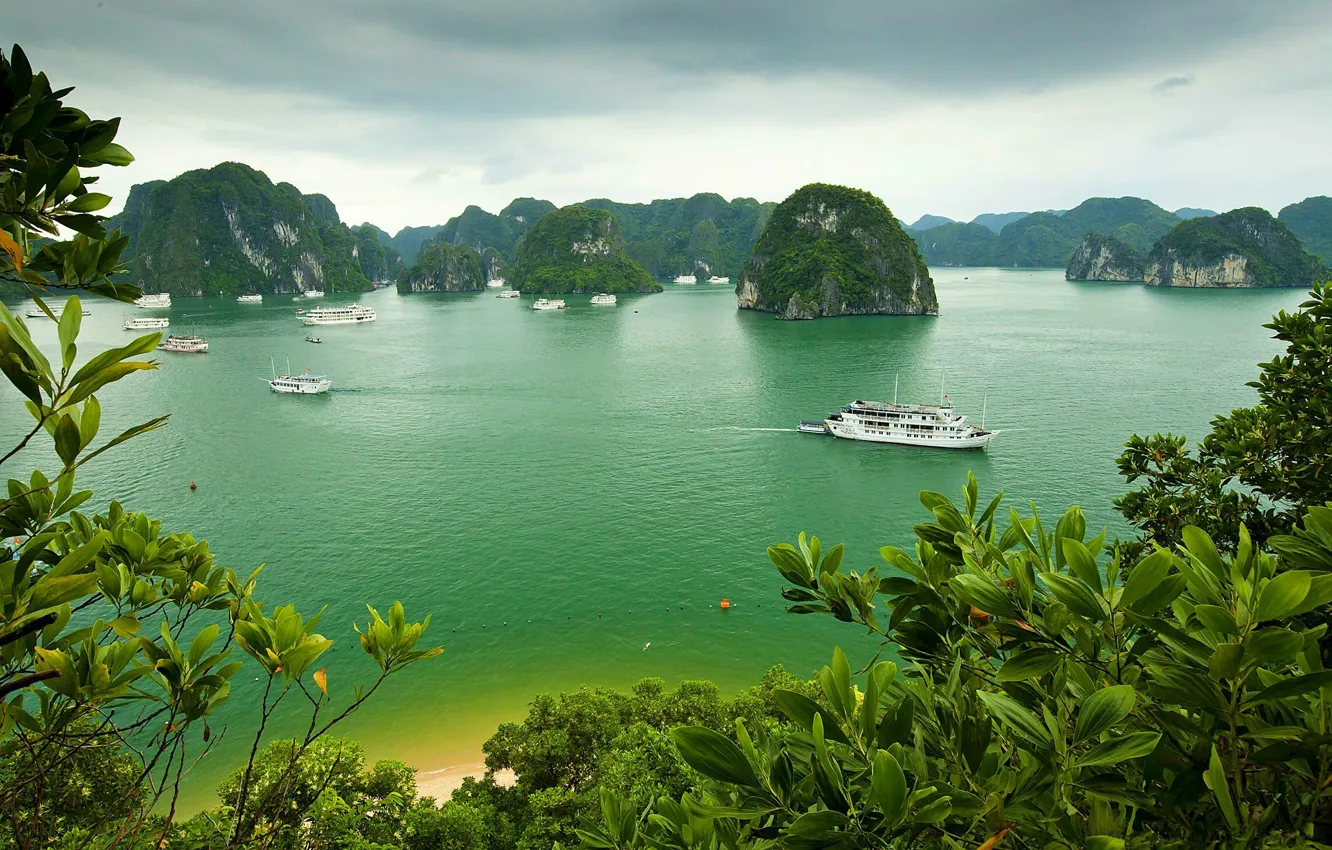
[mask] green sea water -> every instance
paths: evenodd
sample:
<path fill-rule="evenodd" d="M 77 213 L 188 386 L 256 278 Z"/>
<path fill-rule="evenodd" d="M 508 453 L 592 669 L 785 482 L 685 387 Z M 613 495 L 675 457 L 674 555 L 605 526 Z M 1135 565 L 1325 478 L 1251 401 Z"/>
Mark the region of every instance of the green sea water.
<path fill-rule="evenodd" d="M 498 299 L 491 293 L 400 296 L 390 289 L 359 297 L 379 313 L 373 325 L 317 328 L 324 345 L 309 345 L 289 299 L 271 296 L 259 307 L 222 299 L 179 299 L 170 312 L 173 332 L 196 330 L 211 341 L 207 356 L 161 354 L 162 367 L 104 391 L 104 431 L 170 412 L 169 427 L 133 441 L 92 464 L 80 481 L 127 504 L 210 541 L 222 562 L 243 574 L 263 563 L 262 598 L 326 611 L 321 630 L 338 642 L 328 661 L 334 692 L 370 675 L 350 627 L 370 603 L 382 608 L 401 598 L 412 616 L 434 615 L 430 635 L 446 652 L 387 687 L 342 729 L 365 742 L 372 757 L 399 757 L 425 770 L 480 760 L 480 744 L 500 722 L 520 718 L 533 694 L 591 684 L 626 685 L 644 676 L 713 679 L 729 692 L 744 687 L 775 663 L 805 675 L 827 660 L 834 641 L 864 661 L 876 647 L 852 626 L 782 613 L 778 578 L 763 550 L 804 530 L 847 545 L 846 567 L 868 568 L 883 544 L 909 544 L 921 488 L 956 494 L 971 469 L 987 494 L 1002 486 L 1015 506 L 1034 499 L 1051 517 L 1073 502 L 1084 506 L 1091 526 L 1122 532 L 1110 501 L 1125 489 L 1113 461 L 1129 434 L 1168 430 L 1200 438 L 1213 415 L 1252 402 L 1255 364 L 1280 350 L 1262 325 L 1277 309 L 1296 307 L 1304 293 L 1290 290 L 1182 290 L 1065 282 L 1057 271 L 936 269 L 941 316 L 848 318 L 791 324 L 735 308 L 730 287 L 669 286 L 663 294 L 621 297 L 618 308 L 593 307 L 576 295 L 565 312 L 535 312 L 528 299 Z M 986 452 L 959 452 L 851 443 L 793 432 L 800 418 L 819 418 L 854 398 L 890 399 L 896 378 L 903 401 L 934 401 L 943 389 L 963 412 L 978 420 L 988 393 L 987 425 L 1003 430 Z M 218 778 L 240 761 L 253 729 L 258 682 L 242 681 L 220 719 L 227 735 L 192 777 L 189 803 L 204 805 Z M 84 356 L 125 341 L 125 306 L 93 301 L 79 347 Z M 275 396 L 262 380 L 289 358 L 293 369 L 329 374 L 337 391 L 321 397 Z M 11 391 L 0 396 L 0 436 L 16 434 L 26 415 Z M 47 457 L 29 450 L 3 470 L 12 476 Z M 54 326 L 32 319 L 36 339 L 54 348 Z"/>

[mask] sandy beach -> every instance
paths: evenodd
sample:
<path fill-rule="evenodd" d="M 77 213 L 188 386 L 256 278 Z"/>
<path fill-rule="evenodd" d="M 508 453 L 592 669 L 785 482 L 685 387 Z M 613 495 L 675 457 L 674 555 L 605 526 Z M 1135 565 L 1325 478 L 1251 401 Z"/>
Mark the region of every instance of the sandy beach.
<path fill-rule="evenodd" d="M 462 785 L 463 781 L 469 777 L 482 777 L 485 772 L 484 762 L 455 765 L 427 772 L 423 771 L 417 773 L 416 782 L 418 794 L 424 797 L 433 797 L 438 802 L 442 802 L 450 798 L 453 792 Z M 506 787 L 512 786 L 516 780 L 516 775 L 510 770 L 506 769 L 495 773 L 496 783 Z"/>

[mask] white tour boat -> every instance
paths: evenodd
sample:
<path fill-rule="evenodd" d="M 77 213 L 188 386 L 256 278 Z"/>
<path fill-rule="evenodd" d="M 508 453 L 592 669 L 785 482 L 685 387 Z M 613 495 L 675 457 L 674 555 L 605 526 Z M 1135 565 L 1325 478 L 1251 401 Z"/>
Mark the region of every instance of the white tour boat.
<path fill-rule="evenodd" d="M 129 331 L 156 329 L 165 328 L 169 326 L 169 319 L 165 317 L 132 317 L 125 320 L 123 325 L 123 329 Z"/>
<path fill-rule="evenodd" d="M 281 376 L 276 375 L 275 365 L 271 364 L 273 371 L 273 379 L 264 379 L 274 392 L 285 394 L 320 394 L 327 393 L 332 385 L 332 381 L 325 376 L 308 374 L 300 375 L 293 375 L 289 374 Z M 287 363 L 287 372 L 291 372 L 290 362 Z"/>
<path fill-rule="evenodd" d="M 303 297 L 308 299 L 321 298 L 325 296 L 324 290 L 312 289 L 310 290 L 305 290 L 302 294 Z"/>
<path fill-rule="evenodd" d="M 181 353 L 206 353 L 209 346 L 208 342 L 196 336 L 170 334 L 156 347 L 160 350 Z"/>
<path fill-rule="evenodd" d="M 615 306 L 617 303 L 617 298 L 615 294 L 601 293 L 592 297 L 590 303 L 594 305 Z"/>
<path fill-rule="evenodd" d="M 729 276 L 725 276 L 721 277 L 713 275 L 706 282 L 710 284 L 719 285 L 729 284 L 730 280 Z"/>
<path fill-rule="evenodd" d="M 489 288 L 500 288 L 504 286 L 506 282 L 504 278 L 494 278 L 486 281 L 486 286 Z"/>
<path fill-rule="evenodd" d="M 829 432 L 837 438 L 896 444 L 955 449 L 985 448 L 997 432 L 966 423 L 966 417 L 955 413 L 946 395 L 940 404 L 905 404 L 856 400 L 824 420 Z"/>
<path fill-rule="evenodd" d="M 517 298 L 521 296 L 521 291 L 516 289 L 506 288 L 499 293 L 498 297 L 503 298 Z"/>
<path fill-rule="evenodd" d="M 697 277 L 692 274 L 687 275 L 680 275 L 674 278 L 673 282 L 676 284 L 683 284 L 685 285 L 697 283 Z"/>
<path fill-rule="evenodd" d="M 169 308 L 172 304 L 171 294 L 167 293 L 145 293 L 134 301 L 134 305 L 142 309 Z"/>
<path fill-rule="evenodd" d="M 800 420 L 797 430 L 802 433 L 826 435 L 829 433 L 827 425 L 823 422 L 804 420 Z"/>
<path fill-rule="evenodd" d="M 237 297 L 236 300 L 239 303 L 244 303 L 248 304 L 253 303 L 261 303 L 263 298 L 262 294 L 245 294 Z"/>
<path fill-rule="evenodd" d="M 565 309 L 567 306 L 563 299 L 553 299 L 539 298 L 531 307 L 535 310 L 554 310 Z"/>
<path fill-rule="evenodd" d="M 47 318 L 47 314 L 41 310 L 42 309 L 35 304 L 27 310 L 26 316 L 30 318 Z M 62 317 L 64 308 L 64 303 L 53 303 L 47 305 L 50 309 L 52 314 L 57 321 Z M 91 315 L 91 311 L 85 309 L 81 310 L 82 315 Z"/>
<path fill-rule="evenodd" d="M 356 304 L 352 305 L 331 307 L 318 307 L 312 309 L 301 317 L 301 321 L 306 325 L 325 325 L 362 323 L 376 321 L 375 311 L 371 308 Z"/>

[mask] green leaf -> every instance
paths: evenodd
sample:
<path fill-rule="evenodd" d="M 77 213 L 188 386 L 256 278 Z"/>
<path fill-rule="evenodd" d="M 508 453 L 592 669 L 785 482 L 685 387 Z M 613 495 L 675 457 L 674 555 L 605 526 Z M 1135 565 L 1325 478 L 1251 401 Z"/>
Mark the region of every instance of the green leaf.
<path fill-rule="evenodd" d="M 1124 850 L 1126 845 L 1123 839 L 1105 835 L 1087 836 L 1086 843 L 1087 850 Z"/>
<path fill-rule="evenodd" d="M 1251 703 L 1281 700 L 1299 696 L 1327 685 L 1332 685 L 1332 671 L 1322 671 L 1314 673 L 1291 677 L 1270 686 L 1245 700 L 1246 703 Z"/>
<path fill-rule="evenodd" d="M 840 723 L 832 713 L 804 695 L 793 691 L 779 689 L 774 692 L 774 699 L 779 709 L 806 731 L 812 730 L 813 718 L 817 715 L 822 716 L 826 738 L 846 744 L 849 740 L 841 728 Z"/>
<path fill-rule="evenodd" d="M 1184 545 L 1191 555 L 1210 570 L 1212 574 L 1218 578 L 1225 578 L 1226 570 L 1224 563 L 1220 557 L 1211 538 L 1203 531 L 1195 526 L 1189 525 L 1182 530 Z"/>
<path fill-rule="evenodd" d="M 1145 597 L 1159 586 L 1169 572 L 1172 565 L 1172 559 L 1169 551 L 1158 549 L 1137 563 L 1129 573 L 1118 602 L 1119 607 L 1128 607 Z"/>
<path fill-rule="evenodd" d="M 1074 762 L 1074 767 L 1086 767 L 1111 765 L 1147 755 L 1155 749 L 1162 734 L 1153 732 L 1140 732 L 1130 734 L 1097 744 L 1092 747 Z"/>
<path fill-rule="evenodd" d="M 738 746 L 728 738 L 706 727 L 686 726 L 672 730 L 671 735 L 685 761 L 698 772 L 710 778 L 747 787 L 759 787 L 760 783 L 751 765 Z"/>
<path fill-rule="evenodd" d="M 1287 616 L 1299 607 L 1309 593 L 1311 581 L 1310 573 L 1306 571 L 1289 571 L 1279 574 L 1268 582 L 1261 591 L 1254 618 L 1257 623 Z"/>
<path fill-rule="evenodd" d="M 1195 606 L 1194 614 L 1204 627 L 1218 633 L 1228 636 L 1238 636 L 1240 632 L 1238 624 L 1230 611 L 1219 606 L 1203 604 Z"/>
<path fill-rule="evenodd" d="M 1224 816 L 1232 831 L 1238 832 L 1238 819 L 1228 785 L 1225 772 L 1215 744 L 1213 744 L 1208 769 L 1206 773 L 1207 783 L 1210 787 Z"/>
<path fill-rule="evenodd" d="M 1071 577 L 1059 573 L 1043 572 L 1040 576 L 1055 598 L 1069 608 L 1072 612 L 1096 622 L 1104 618 L 1105 612 L 1100 598 L 1081 582 Z"/>
<path fill-rule="evenodd" d="M 1068 563 L 1071 573 L 1099 594 L 1102 590 L 1100 575 L 1095 558 L 1085 545 L 1078 540 L 1069 537 L 1064 539 L 1062 547 L 1064 556 Z"/>
<path fill-rule="evenodd" d="M 907 785 L 903 770 L 894 757 L 887 750 L 879 750 L 874 757 L 872 776 L 872 787 L 879 806 L 884 813 L 889 826 L 896 826 L 904 813 L 907 794 Z"/>
<path fill-rule="evenodd" d="M 33 588 L 29 602 L 29 612 L 57 606 L 91 594 L 97 589 L 98 576 L 94 573 L 55 577 L 45 576 L 38 580 Z"/>
<path fill-rule="evenodd" d="M 978 696 L 985 705 L 991 716 L 1026 740 L 1043 748 L 1049 748 L 1052 744 L 1050 733 L 1043 723 L 1030 711 L 1005 694 L 1001 693 L 979 692 Z"/>
<path fill-rule="evenodd" d="M 1132 712 L 1136 699 L 1133 687 L 1129 685 L 1115 685 L 1098 690 L 1085 700 L 1078 712 L 1073 742 L 1078 743 L 1098 736 L 1126 718 Z"/>
<path fill-rule="evenodd" d="M 200 630 L 194 638 L 189 649 L 188 657 L 190 665 L 197 665 L 204 654 L 218 636 L 219 628 L 217 624 L 211 624 Z"/>
<path fill-rule="evenodd" d="M 161 340 L 161 333 L 143 335 L 124 346 L 108 350 L 93 357 L 78 370 L 70 381 L 71 385 L 76 385 L 112 365 L 132 357 L 148 353 L 154 350 Z"/>
<path fill-rule="evenodd" d="M 63 369 L 67 370 L 72 366 L 76 353 L 75 341 L 81 326 L 82 311 L 78 295 L 73 295 L 67 300 L 65 308 L 58 323 L 58 339 L 62 352 Z"/>
<path fill-rule="evenodd" d="M 98 163 L 119 167 L 128 166 L 134 161 L 133 155 L 121 145 L 114 143 L 110 143 L 88 157 Z"/>
<path fill-rule="evenodd" d="M 75 463 L 82 445 L 81 435 L 77 424 L 69 414 L 64 414 L 57 420 L 54 436 L 54 442 L 57 453 L 65 467 L 72 467 Z"/>
<path fill-rule="evenodd" d="M 1056 650 L 1046 647 L 1038 647 L 1017 653 L 1005 661 L 998 672 L 997 677 L 1000 682 L 1018 681 L 1043 676 L 1058 666 L 1061 656 Z"/>
<path fill-rule="evenodd" d="M 1301 634 L 1279 627 L 1267 627 L 1248 635 L 1244 643 L 1247 652 L 1261 661 L 1287 663 L 1293 662 L 1296 656 L 1303 647 L 1304 639 Z"/>
<path fill-rule="evenodd" d="M 1244 648 L 1242 644 L 1232 643 L 1223 643 L 1216 646 L 1209 661 L 1209 673 L 1213 679 L 1219 680 L 1237 678 L 1240 674 L 1244 653 Z"/>
<path fill-rule="evenodd" d="M 1293 610 L 1289 612 L 1288 616 L 1298 616 L 1328 604 L 1332 604 L 1332 573 L 1322 574 L 1311 573 L 1310 590 L 1304 600 Z"/>
<path fill-rule="evenodd" d="M 75 198 L 65 205 L 65 209 L 71 212 L 95 212 L 106 207 L 112 199 L 108 194 L 89 192 Z"/>
<path fill-rule="evenodd" d="M 976 574 L 964 573 L 953 577 L 947 583 L 963 601 L 991 615 L 1008 618 L 1016 618 L 1019 613 L 1009 600 L 1007 594 L 987 579 Z"/>

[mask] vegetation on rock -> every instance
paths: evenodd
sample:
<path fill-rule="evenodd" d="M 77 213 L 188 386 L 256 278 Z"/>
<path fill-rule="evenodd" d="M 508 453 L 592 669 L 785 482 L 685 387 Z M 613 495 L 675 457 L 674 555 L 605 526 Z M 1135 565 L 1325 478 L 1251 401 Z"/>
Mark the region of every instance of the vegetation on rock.
<path fill-rule="evenodd" d="M 224 163 L 210 169 L 190 171 L 171 180 L 134 185 L 122 213 L 110 220 L 131 239 L 125 253 L 131 275 L 151 290 L 181 295 L 292 292 L 314 289 L 353 291 L 369 288 L 370 282 L 353 253 L 358 240 L 338 218 L 334 204 L 322 195 L 305 196 L 288 183 L 273 184 L 265 174 L 240 163 Z"/>
<path fill-rule="evenodd" d="M 774 312 L 785 318 L 809 318 L 856 314 L 935 314 L 938 308 L 932 281 L 915 243 L 881 200 L 867 191 L 825 184 L 810 184 L 798 190 L 776 207 L 745 265 L 737 289 L 739 307 Z"/>
<path fill-rule="evenodd" d="M 511 285 L 525 292 L 540 293 L 657 292 L 662 288 L 646 270 L 627 256 L 623 238 L 613 216 L 609 212 L 579 205 L 572 205 L 548 214 L 527 231 L 518 246 L 516 260 L 511 269 Z"/>
<path fill-rule="evenodd" d="M 421 259 L 409 269 L 403 272 L 397 283 L 399 293 L 442 291 L 478 291 L 485 288 L 486 278 L 481 256 L 468 245 L 454 245 L 444 242 L 435 242 L 426 244 Z"/>
<path fill-rule="evenodd" d="M 386 233 L 369 223 L 350 228 L 355 240 L 354 255 L 364 276 L 372 282 L 395 280 L 402 269 L 401 257 L 395 249 L 384 241 Z"/>
<path fill-rule="evenodd" d="M 1327 276 L 1328 271 L 1317 258 L 1307 253 L 1296 236 L 1288 227 L 1261 208 L 1245 207 L 1212 217 L 1191 219 L 1177 226 L 1161 238 L 1148 256 L 1145 279 L 1151 285 L 1222 287 L 1231 286 L 1274 287 L 1307 287 Z"/>
<path fill-rule="evenodd" d="M 1083 239 L 1071 258 L 1065 273 L 1066 280 L 1121 281 L 1140 281 L 1144 280 L 1145 256 L 1117 238 L 1098 233 L 1089 233 Z"/>
<path fill-rule="evenodd" d="M 1325 265 L 1332 267 L 1332 197 L 1324 196 L 1315 196 L 1287 206 L 1280 211 L 1278 217 L 1300 240 L 1307 251 L 1320 258 Z"/>

